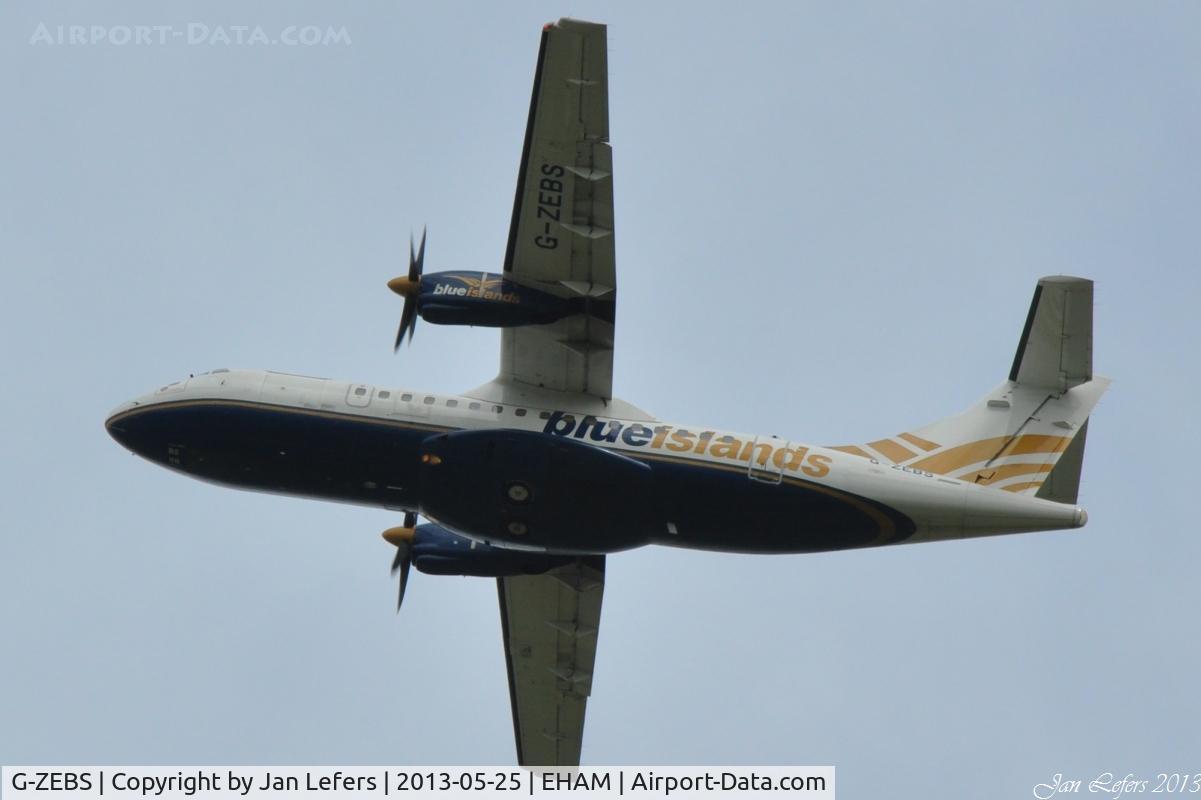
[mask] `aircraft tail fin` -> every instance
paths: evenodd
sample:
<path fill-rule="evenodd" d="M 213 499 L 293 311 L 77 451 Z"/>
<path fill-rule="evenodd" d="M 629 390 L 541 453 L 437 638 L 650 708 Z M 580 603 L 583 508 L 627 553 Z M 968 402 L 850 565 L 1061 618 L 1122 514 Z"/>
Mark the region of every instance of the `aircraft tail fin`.
<path fill-rule="evenodd" d="M 1092 334 L 1093 282 L 1086 279 L 1056 276 L 1039 280 L 1008 380 L 960 414 L 899 435 L 859 445 L 833 449 L 1017 493 L 1028 494 L 1060 502 L 1075 503 L 1078 493 L 1089 415 L 1111 381 L 1092 372 Z"/>

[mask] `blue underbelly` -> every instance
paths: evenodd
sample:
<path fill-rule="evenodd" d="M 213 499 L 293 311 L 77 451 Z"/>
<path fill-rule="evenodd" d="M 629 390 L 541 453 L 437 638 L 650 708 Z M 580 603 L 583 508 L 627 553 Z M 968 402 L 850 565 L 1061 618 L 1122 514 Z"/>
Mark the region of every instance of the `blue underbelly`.
<path fill-rule="evenodd" d="M 419 472 L 422 441 L 448 428 L 323 411 L 231 401 L 184 401 L 145 408 L 115 423 L 113 433 L 126 446 L 150 460 L 209 482 L 246 489 L 397 509 L 417 509 L 421 506 Z M 629 493 L 651 507 L 637 509 L 637 516 L 650 529 L 649 541 L 666 545 L 736 552 L 812 552 L 888 544 L 904 540 L 914 532 L 911 520 L 882 504 L 819 484 L 790 477 L 777 484 L 750 479 L 744 467 L 697 463 L 664 456 L 644 458 L 628 453 L 651 466 L 653 477 L 649 502 L 645 491 Z M 566 550 L 604 552 L 614 549 L 603 541 L 579 541 L 571 533 L 588 527 L 564 518 L 561 533 Z M 624 502 L 622 486 L 595 486 L 617 503 Z M 553 547 L 553 539 L 540 543 Z"/>

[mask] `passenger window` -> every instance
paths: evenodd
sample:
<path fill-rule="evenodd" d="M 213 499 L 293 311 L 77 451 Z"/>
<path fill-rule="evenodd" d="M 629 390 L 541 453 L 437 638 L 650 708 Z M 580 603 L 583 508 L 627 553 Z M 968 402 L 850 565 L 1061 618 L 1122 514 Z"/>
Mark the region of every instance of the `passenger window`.
<path fill-rule="evenodd" d="M 410 393 L 404 393 L 401 397 L 401 401 L 408 402 L 413 399 L 413 395 Z"/>
<path fill-rule="evenodd" d="M 357 396 L 364 396 L 366 393 L 366 389 L 363 387 L 356 387 L 353 393 Z"/>
<path fill-rule="evenodd" d="M 527 410 L 523 408 L 519 408 L 515 410 L 515 415 L 521 417 L 527 415 Z"/>
<path fill-rule="evenodd" d="M 431 396 L 426 396 L 423 400 L 423 404 L 430 405 L 434 404 L 435 398 Z"/>
<path fill-rule="evenodd" d="M 390 391 L 386 390 L 382 390 L 378 392 L 378 397 L 381 399 L 386 399 L 390 398 Z"/>
<path fill-rule="evenodd" d="M 448 399 L 446 402 L 447 407 L 453 408 L 458 406 L 458 401 L 454 399 Z"/>
<path fill-rule="evenodd" d="M 541 411 L 539 414 L 540 419 L 545 420 L 550 418 L 550 411 Z"/>
<path fill-rule="evenodd" d="M 481 404 L 477 402 L 473 402 L 469 404 L 469 410 L 480 410 Z"/>
<path fill-rule="evenodd" d="M 503 406 L 499 405 L 494 405 L 493 407 L 493 411 L 497 414 L 499 414 L 503 413 Z"/>

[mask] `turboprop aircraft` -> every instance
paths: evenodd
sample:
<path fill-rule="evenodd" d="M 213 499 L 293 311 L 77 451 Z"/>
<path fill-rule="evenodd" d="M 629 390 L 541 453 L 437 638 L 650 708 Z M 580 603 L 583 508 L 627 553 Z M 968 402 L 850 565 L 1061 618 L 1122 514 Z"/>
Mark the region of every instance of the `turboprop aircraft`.
<path fill-rule="evenodd" d="M 395 552 L 402 601 L 411 565 L 426 574 L 497 577 L 503 643 L 519 764 L 577 765 L 580 757 L 586 700 L 592 685 L 607 554 L 651 544 L 741 553 L 802 553 L 1081 527 L 1088 516 L 1076 503 L 1089 414 L 1110 382 L 1092 372 L 1092 281 L 1052 276 L 1038 281 L 1008 377 L 959 415 L 862 444 L 833 446 L 664 421 L 614 396 L 611 387 L 616 293 L 612 168 L 608 114 L 606 27 L 564 18 L 543 29 L 502 272 L 424 272 L 425 233 L 405 275 L 388 283 L 405 300 L 395 346 L 412 334 L 417 321 L 502 328 L 498 377 L 459 395 L 258 371 L 220 369 L 176 381 L 116 408 L 105 424 L 116 441 L 148 460 L 196 478 L 231 487 L 375 506 L 404 512 L 404 524 L 383 533 Z"/>

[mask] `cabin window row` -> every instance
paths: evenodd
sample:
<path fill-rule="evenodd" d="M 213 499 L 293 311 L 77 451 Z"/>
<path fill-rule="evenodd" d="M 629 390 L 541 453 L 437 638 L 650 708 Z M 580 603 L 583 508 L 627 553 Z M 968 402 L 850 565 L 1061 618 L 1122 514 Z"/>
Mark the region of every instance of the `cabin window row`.
<path fill-rule="evenodd" d="M 421 398 L 421 403 L 425 405 L 434 405 L 437 401 L 437 397 L 426 395 Z M 456 399 L 450 398 L 445 400 L 445 406 L 449 408 L 459 408 L 460 402 Z M 405 392 L 400 395 L 400 401 L 405 402 L 414 402 L 414 394 Z M 468 402 L 468 410 L 479 411 L 484 407 L 481 402 Z M 376 395 L 380 399 L 387 399 L 391 398 L 391 392 L 387 390 L 379 390 Z M 520 417 L 528 416 L 528 409 L 519 407 L 514 410 L 514 415 Z M 495 414 L 503 414 L 505 406 L 492 404 L 491 409 Z M 545 420 L 550 418 L 550 411 L 540 411 L 539 418 Z M 361 396 L 366 393 L 364 388 L 360 387 L 355 390 L 356 395 Z"/>

